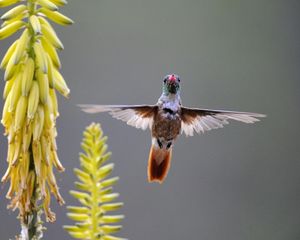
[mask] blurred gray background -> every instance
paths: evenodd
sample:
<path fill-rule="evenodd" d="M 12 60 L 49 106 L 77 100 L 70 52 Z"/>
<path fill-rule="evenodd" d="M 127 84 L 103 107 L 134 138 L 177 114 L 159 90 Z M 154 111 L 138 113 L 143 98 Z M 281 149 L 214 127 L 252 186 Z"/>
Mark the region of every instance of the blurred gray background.
<path fill-rule="evenodd" d="M 125 205 L 119 212 L 126 215 L 120 236 L 134 240 L 170 239 L 239 240 L 300 240 L 300 148 L 299 143 L 300 123 L 300 33 L 299 28 L 300 14 L 300 0 L 294 0 L 184 0 L 135 0 L 109 1 L 105 0 L 71 1 L 61 11 L 75 20 L 75 25 L 66 28 L 54 26 L 66 49 L 60 54 L 63 65 L 62 71 L 71 89 L 71 97 L 68 101 L 59 96 L 60 116 L 57 122 L 59 155 L 66 169 L 65 173 L 57 175 L 62 194 L 69 205 L 77 203 L 68 193 L 75 180 L 72 169 L 79 166 L 78 155 L 83 130 L 92 121 L 100 122 L 105 133 L 109 138 L 108 142 L 115 168 L 113 174 L 121 177 L 116 189 Z M 154 104 L 161 93 L 162 76 L 173 72 L 179 74 L 182 80 L 182 97 L 184 105 L 198 107 L 260 112 L 269 116 L 253 126 L 234 122 L 225 128 L 209 132 L 192 138 L 180 137 L 174 148 L 172 165 L 166 182 L 161 185 L 148 183 L 146 169 L 150 143 L 150 133 L 137 130 L 111 118 L 107 114 L 89 115 L 82 113 L 75 105 L 81 103 L 118 104 Z M 8 188 L 7 184 L 1 187 L 0 198 L 0 239 L 7 239 L 19 232 L 19 224 L 14 213 L 6 210 L 7 201 L 5 195 Z M 71 239 L 61 226 L 72 223 L 66 216 L 65 206 L 60 208 L 54 200 L 51 206 L 58 216 L 55 224 L 48 224 L 44 239 Z M 6 138 L 1 135 L 0 144 L 1 148 L 0 175 L 4 174 L 6 167 Z M 13 38 L 1 42 L 0 53 L 1 59 Z M 0 89 L 4 86 L 1 80 Z"/>

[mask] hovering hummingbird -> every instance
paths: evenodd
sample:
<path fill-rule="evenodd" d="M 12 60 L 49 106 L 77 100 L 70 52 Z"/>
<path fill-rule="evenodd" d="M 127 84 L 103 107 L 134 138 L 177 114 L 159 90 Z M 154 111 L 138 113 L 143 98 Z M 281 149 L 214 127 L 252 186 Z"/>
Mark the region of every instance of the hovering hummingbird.
<path fill-rule="evenodd" d="M 162 183 L 166 177 L 170 167 L 173 144 L 179 135 L 183 132 L 188 136 L 193 136 L 194 132 L 201 133 L 213 129 L 221 128 L 228 123 L 229 118 L 230 119 L 246 123 L 252 123 L 259 121 L 258 117 L 265 117 L 265 115 L 256 113 L 205 109 L 195 108 L 189 108 L 182 106 L 180 95 L 180 79 L 178 75 L 173 74 L 165 76 L 163 80 L 162 94 L 155 105 L 79 105 L 84 112 L 90 113 L 109 112 L 115 118 L 121 120 L 134 127 L 145 130 L 149 128 L 151 132 L 152 142 L 148 163 L 148 178 L 149 182 L 157 182 Z"/>

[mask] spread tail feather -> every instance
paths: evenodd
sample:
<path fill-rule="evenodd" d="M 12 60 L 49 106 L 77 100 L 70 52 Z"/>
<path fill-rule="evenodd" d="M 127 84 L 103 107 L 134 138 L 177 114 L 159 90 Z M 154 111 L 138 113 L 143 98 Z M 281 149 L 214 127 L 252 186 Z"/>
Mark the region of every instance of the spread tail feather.
<path fill-rule="evenodd" d="M 150 151 L 148 163 L 148 181 L 151 182 L 157 182 L 162 183 L 166 177 L 168 173 L 170 166 L 171 161 L 172 149 L 161 149 L 157 147 L 152 145 Z"/>

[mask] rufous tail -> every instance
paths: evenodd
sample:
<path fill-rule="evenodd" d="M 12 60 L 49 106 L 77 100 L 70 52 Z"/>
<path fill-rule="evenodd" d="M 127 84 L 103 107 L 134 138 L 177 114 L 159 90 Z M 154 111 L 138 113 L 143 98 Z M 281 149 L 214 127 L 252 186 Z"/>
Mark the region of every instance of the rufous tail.
<path fill-rule="evenodd" d="M 150 151 L 148 163 L 148 181 L 151 182 L 157 182 L 162 183 L 166 177 L 168 173 L 170 166 L 171 161 L 172 149 L 171 148 L 167 150 L 165 149 L 160 149 L 159 147 L 152 145 Z"/>

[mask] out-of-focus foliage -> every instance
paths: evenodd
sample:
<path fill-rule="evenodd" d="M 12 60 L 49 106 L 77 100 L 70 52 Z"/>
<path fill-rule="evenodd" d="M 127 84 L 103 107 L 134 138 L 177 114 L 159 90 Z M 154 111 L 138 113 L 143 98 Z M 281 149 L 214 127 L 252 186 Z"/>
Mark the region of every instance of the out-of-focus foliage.
<path fill-rule="evenodd" d="M 80 202 L 82 206 L 68 206 L 68 217 L 77 222 L 72 226 L 64 226 L 64 227 L 72 237 L 80 239 L 88 239 L 93 240 L 97 239 L 102 240 L 121 240 L 122 238 L 112 236 L 113 233 L 117 232 L 121 229 L 121 225 L 115 225 L 120 222 L 124 217 L 123 215 L 110 215 L 109 212 L 117 210 L 124 204 L 120 202 L 112 202 L 120 195 L 113 192 L 113 185 L 117 183 L 119 177 L 108 178 L 113 169 L 114 165 L 113 163 L 104 164 L 109 160 L 111 153 L 106 151 L 107 147 L 106 143 L 107 137 L 103 137 L 103 133 L 99 124 L 92 123 L 91 125 L 87 127 L 83 134 L 84 136 L 82 143 L 82 147 L 85 153 L 80 153 L 80 161 L 81 169 L 73 169 L 80 182 L 75 182 L 76 191 L 70 191 L 70 194 Z"/>

